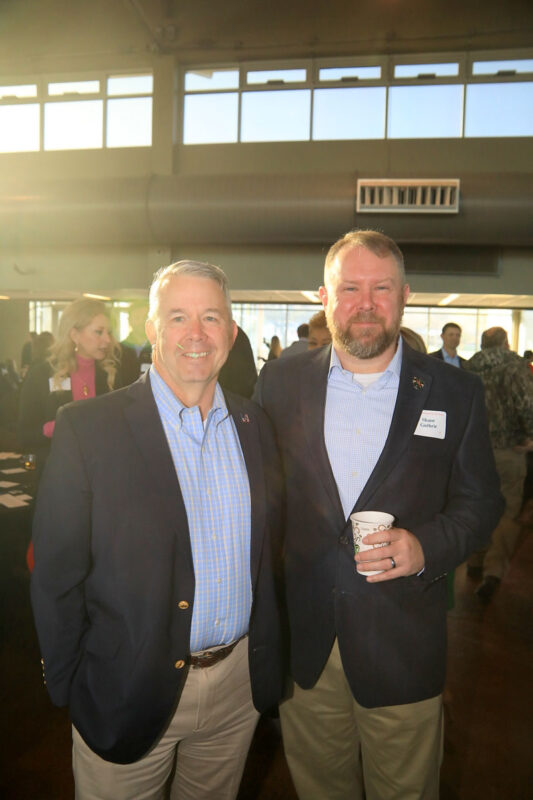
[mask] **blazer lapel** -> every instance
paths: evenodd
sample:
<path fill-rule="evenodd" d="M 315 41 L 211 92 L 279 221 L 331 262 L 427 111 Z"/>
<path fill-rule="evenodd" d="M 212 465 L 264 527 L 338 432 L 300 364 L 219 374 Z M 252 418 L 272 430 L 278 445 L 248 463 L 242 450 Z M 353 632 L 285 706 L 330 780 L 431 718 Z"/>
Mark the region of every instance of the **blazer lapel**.
<path fill-rule="evenodd" d="M 153 483 L 159 503 L 157 524 L 161 523 L 161 517 L 167 516 L 163 523 L 170 530 L 186 531 L 188 535 L 177 537 L 193 569 L 192 554 L 188 532 L 188 520 L 184 502 L 172 457 L 152 392 L 148 372 L 126 390 L 130 403 L 126 407 L 124 413 L 132 435 L 146 464 L 147 482 Z"/>
<path fill-rule="evenodd" d="M 256 585 L 264 534 L 266 511 L 265 478 L 261 445 L 257 417 L 249 407 L 245 409 L 236 396 L 225 396 L 227 405 L 236 427 L 247 471 L 250 491 L 251 511 L 251 530 L 250 563 L 252 586 Z"/>
<path fill-rule="evenodd" d="M 403 357 L 397 399 L 388 436 L 379 459 L 353 510 L 361 510 L 369 504 L 375 491 L 379 488 L 402 455 L 410 440 L 413 435 L 429 394 L 432 381 L 432 377 L 422 366 L 417 363 L 416 354 L 409 350 L 403 343 Z"/>
<path fill-rule="evenodd" d="M 329 497 L 331 508 L 338 519 L 338 524 L 344 524 L 344 516 L 338 490 L 327 452 L 325 440 L 324 424 L 328 377 L 331 354 L 331 347 L 327 347 L 319 355 L 316 360 L 309 361 L 302 370 L 299 392 L 300 405 L 299 414 L 310 455 L 316 468 L 316 473 Z"/>

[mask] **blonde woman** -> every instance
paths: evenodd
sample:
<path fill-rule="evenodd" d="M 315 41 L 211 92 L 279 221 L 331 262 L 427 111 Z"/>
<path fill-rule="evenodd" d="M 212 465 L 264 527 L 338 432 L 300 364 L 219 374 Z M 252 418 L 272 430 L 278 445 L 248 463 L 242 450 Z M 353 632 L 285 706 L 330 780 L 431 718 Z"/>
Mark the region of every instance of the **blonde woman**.
<path fill-rule="evenodd" d="M 89 398 L 105 393 L 119 386 L 117 374 L 120 350 L 111 332 L 109 312 L 104 303 L 92 299 L 82 298 L 71 303 L 64 310 L 60 319 L 58 336 L 48 359 L 31 367 L 22 386 L 21 392 L 17 434 L 20 446 L 24 452 L 31 452 L 37 455 L 38 466 L 42 466 L 48 452 L 55 423 L 55 416 L 59 407 L 71 401 Z"/>
<path fill-rule="evenodd" d="M 281 354 L 282 350 L 280 339 L 277 335 L 273 335 L 271 339 L 267 361 L 279 358 Z"/>

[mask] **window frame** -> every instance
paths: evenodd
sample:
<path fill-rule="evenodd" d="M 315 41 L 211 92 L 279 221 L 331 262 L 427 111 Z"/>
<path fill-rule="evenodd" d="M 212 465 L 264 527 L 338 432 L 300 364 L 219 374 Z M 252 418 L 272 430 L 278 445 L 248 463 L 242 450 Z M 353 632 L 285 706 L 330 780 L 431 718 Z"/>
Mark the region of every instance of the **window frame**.
<path fill-rule="evenodd" d="M 116 150 L 117 146 L 110 147 L 106 146 L 107 118 L 108 112 L 107 105 L 110 100 L 130 99 L 144 97 L 151 98 L 153 111 L 154 87 L 154 69 L 150 68 L 126 69 L 121 68 L 67 73 L 57 72 L 49 72 L 38 75 L 16 76 L 18 77 L 6 76 L 0 78 L 0 86 L 17 86 L 36 85 L 36 93 L 34 97 L 18 97 L 11 95 L 0 97 L 0 106 L 5 106 L 35 104 L 39 105 L 39 150 L 17 151 L 17 154 L 32 152 L 47 153 L 70 152 L 87 148 L 44 149 L 45 108 L 49 104 L 101 100 L 103 105 L 102 118 L 102 146 L 90 150 Z M 149 75 L 152 79 L 152 92 L 110 94 L 106 91 L 108 78 L 129 77 L 139 77 Z M 94 82 L 99 81 L 99 90 L 92 92 L 66 92 L 62 94 L 49 94 L 49 84 L 59 83 Z M 141 146 L 153 146 L 153 115 L 152 113 L 152 132 L 150 145 Z M 13 155 L 13 152 L 6 153 L 0 152 L 0 155 Z"/>

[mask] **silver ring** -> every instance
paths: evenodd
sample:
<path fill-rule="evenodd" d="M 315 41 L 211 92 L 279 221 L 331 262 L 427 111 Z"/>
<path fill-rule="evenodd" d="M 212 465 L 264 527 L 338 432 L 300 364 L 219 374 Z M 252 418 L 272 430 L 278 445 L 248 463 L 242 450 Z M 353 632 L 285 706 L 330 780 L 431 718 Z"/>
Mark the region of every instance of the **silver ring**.
<path fill-rule="evenodd" d="M 391 561 L 392 567 L 391 567 L 392 569 L 396 568 L 396 563 L 393 557 L 389 557 Z"/>

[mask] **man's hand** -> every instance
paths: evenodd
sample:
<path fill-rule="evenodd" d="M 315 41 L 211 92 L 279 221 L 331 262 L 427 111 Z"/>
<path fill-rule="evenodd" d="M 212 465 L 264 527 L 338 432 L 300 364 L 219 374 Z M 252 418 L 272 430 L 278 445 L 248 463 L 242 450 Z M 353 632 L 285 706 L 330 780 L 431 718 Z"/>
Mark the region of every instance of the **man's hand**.
<path fill-rule="evenodd" d="M 366 577 L 367 582 L 380 582 L 419 573 L 424 567 L 425 563 L 424 554 L 420 543 L 416 537 L 406 529 L 392 528 L 392 529 L 364 536 L 362 541 L 366 544 L 388 543 L 382 547 L 357 553 L 353 558 L 357 563 L 358 572 L 364 575 L 364 569 L 371 570 L 385 570 L 379 574 Z"/>

